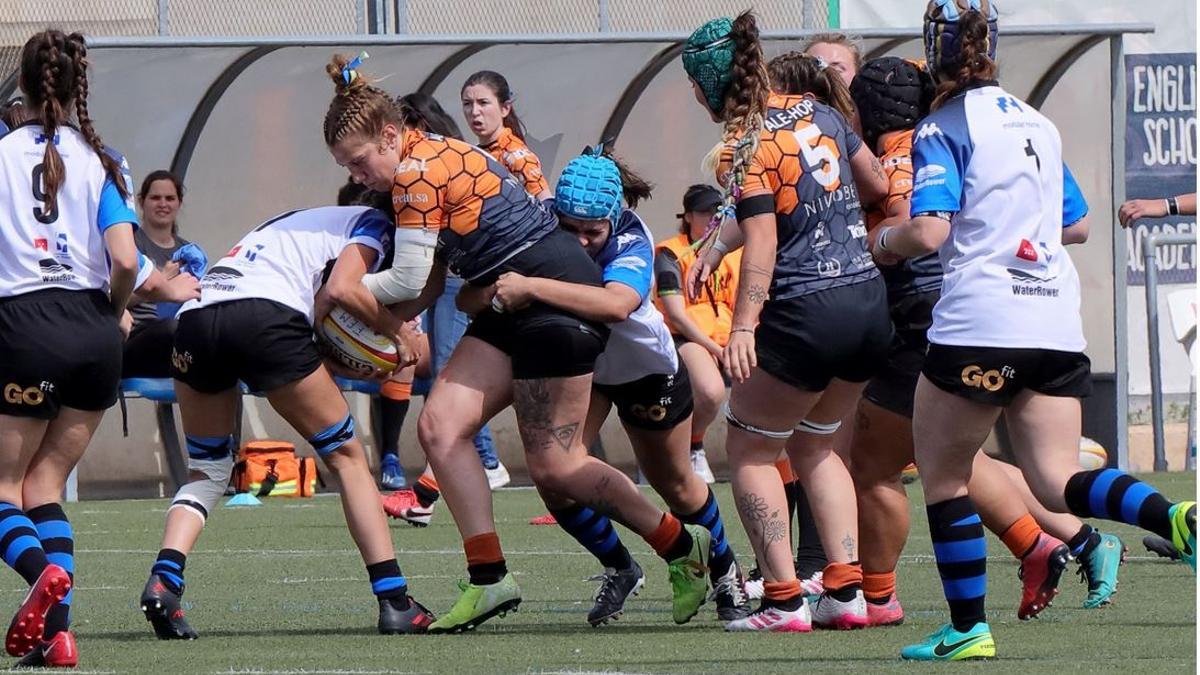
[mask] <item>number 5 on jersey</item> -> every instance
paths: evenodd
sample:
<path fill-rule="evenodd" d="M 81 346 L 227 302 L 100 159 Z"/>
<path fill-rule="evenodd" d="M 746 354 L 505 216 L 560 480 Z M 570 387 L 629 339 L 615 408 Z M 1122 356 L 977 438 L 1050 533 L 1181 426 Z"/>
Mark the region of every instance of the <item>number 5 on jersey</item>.
<path fill-rule="evenodd" d="M 821 130 L 815 124 L 807 124 L 792 131 L 798 143 L 805 170 L 827 191 L 833 191 L 840 187 L 840 166 L 837 145 L 833 139 L 822 135 Z"/>

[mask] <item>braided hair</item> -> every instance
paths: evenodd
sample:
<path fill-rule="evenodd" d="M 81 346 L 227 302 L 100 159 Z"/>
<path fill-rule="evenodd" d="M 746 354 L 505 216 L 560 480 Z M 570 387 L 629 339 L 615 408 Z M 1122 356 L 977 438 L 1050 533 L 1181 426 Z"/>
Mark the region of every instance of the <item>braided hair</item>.
<path fill-rule="evenodd" d="M 357 69 L 366 53 L 354 58 L 341 54 L 335 54 L 325 68 L 335 86 L 335 95 L 329 106 L 324 120 L 323 129 L 325 142 L 330 148 L 351 135 L 360 135 L 372 140 L 377 139 L 382 133 L 385 126 L 391 124 L 399 128 L 403 126 L 403 120 L 395 100 L 386 92 L 372 84 L 370 79 Z"/>
<path fill-rule="evenodd" d="M 128 199 L 131 191 L 118 162 L 106 149 L 90 118 L 87 103 L 89 91 L 87 50 L 84 37 L 79 33 L 68 34 L 52 29 L 35 34 L 25 43 L 21 54 L 19 84 L 33 116 L 41 122 L 43 134 L 47 139 L 42 162 L 43 172 L 41 189 L 49 209 L 56 209 L 57 194 L 65 179 L 65 166 L 55 143 L 49 140 L 55 137 L 60 127 L 69 124 L 72 102 L 79 131 L 100 160 L 102 166 L 123 199 Z"/>
<path fill-rule="evenodd" d="M 974 83 L 996 79 L 998 70 L 995 60 L 998 17 L 996 7 L 988 0 L 931 0 L 924 16 L 924 37 L 928 67 L 939 85 L 931 108 L 936 109 L 949 98 Z"/>
<path fill-rule="evenodd" d="M 749 167 L 757 151 L 763 127 L 769 93 L 769 79 L 760 41 L 756 17 L 751 11 L 745 11 L 731 22 L 728 33 L 712 45 L 718 45 L 728 40 L 733 42 L 733 52 L 729 71 L 731 76 L 720 109 L 712 112 L 723 125 L 722 140 L 706 155 L 704 163 L 705 170 L 715 172 L 725 154 L 729 153 L 730 169 L 717 178 L 724 189 L 722 203 L 705 235 L 694 244 L 703 250 L 711 247 L 719 235 L 720 227 L 727 218 L 733 217 Z M 707 25 L 697 31 L 693 36 L 709 29 Z"/>

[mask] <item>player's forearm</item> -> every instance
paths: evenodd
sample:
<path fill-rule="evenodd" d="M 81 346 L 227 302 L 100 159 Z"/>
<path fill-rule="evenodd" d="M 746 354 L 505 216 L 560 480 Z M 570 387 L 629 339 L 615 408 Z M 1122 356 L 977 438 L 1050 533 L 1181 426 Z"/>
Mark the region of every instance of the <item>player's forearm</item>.
<path fill-rule="evenodd" d="M 739 286 L 733 315 L 732 330 L 751 330 L 756 326 L 763 306 L 768 298 L 774 270 L 777 242 L 773 215 L 761 215 L 748 218 L 742 224 L 742 230 L 746 236 L 739 278 Z"/>
<path fill-rule="evenodd" d="M 631 309 L 625 296 L 607 287 L 599 287 L 543 278 L 534 278 L 530 280 L 534 298 L 539 301 L 572 313 L 583 318 L 604 323 L 615 323 L 625 320 L 637 307 L 636 303 Z"/>
<path fill-rule="evenodd" d="M 663 308 L 672 328 L 683 337 L 689 341 L 703 346 L 710 351 L 719 350 L 719 346 L 702 330 L 691 320 L 686 311 L 686 304 L 681 295 L 675 295 L 663 296 Z"/>

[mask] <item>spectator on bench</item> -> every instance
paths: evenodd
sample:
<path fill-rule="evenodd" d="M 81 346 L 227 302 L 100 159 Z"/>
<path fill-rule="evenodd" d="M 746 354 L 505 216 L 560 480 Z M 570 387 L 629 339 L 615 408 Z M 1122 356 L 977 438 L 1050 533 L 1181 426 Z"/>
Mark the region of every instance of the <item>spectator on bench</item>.
<path fill-rule="evenodd" d="M 179 236 L 177 219 L 185 189 L 179 178 L 167 170 L 156 170 L 146 177 L 137 196 L 142 213 L 142 225 L 135 235 L 135 242 L 140 252 L 149 258 L 169 283 L 193 287 L 203 274 L 206 261 L 203 251 L 196 245 Z M 136 304 L 131 303 L 130 309 L 133 319 L 133 326 L 124 350 L 123 377 L 169 377 L 169 363 L 176 323 L 174 318 L 179 304 L 149 302 L 135 296 Z"/>

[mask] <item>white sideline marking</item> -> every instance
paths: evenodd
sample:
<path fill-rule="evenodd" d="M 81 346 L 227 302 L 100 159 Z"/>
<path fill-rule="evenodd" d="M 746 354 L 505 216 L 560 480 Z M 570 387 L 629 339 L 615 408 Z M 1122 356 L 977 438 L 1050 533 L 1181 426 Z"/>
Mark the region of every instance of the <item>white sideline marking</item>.
<path fill-rule="evenodd" d="M 73 669 L 69 671 L 73 675 L 114 675 L 118 671 L 106 670 L 93 670 Z M 22 669 L 10 668 L 2 668 L 0 673 L 19 673 L 27 675 L 32 672 L 36 672 L 42 669 L 36 669 L 26 668 Z"/>
<path fill-rule="evenodd" d="M 74 590 L 82 592 L 103 591 L 124 591 L 129 590 L 129 587 L 121 586 L 98 586 L 96 587 L 74 587 Z M 27 588 L 22 588 L 18 589 L 0 589 L 0 593 L 28 593 L 29 589 Z M 1 668 L 0 672 L 4 672 Z"/>
<path fill-rule="evenodd" d="M 217 675 L 345 675 L 418 675 L 420 671 L 378 670 L 366 670 L 356 669 L 352 670 L 342 669 L 296 669 L 270 670 L 253 668 L 237 669 L 232 668 L 224 671 L 215 671 Z M 29 672 L 27 671 L 13 671 L 17 672 Z"/>
<path fill-rule="evenodd" d="M 643 675 L 645 674 L 627 673 L 623 670 L 530 670 L 529 673 L 535 675 Z"/>
<path fill-rule="evenodd" d="M 188 556 L 205 555 L 236 555 L 266 557 L 320 557 L 359 556 L 359 551 L 352 549 L 329 549 L 325 550 L 309 549 L 226 549 L 193 550 Z M 581 548 L 576 550 L 540 550 L 534 551 L 504 550 L 505 556 L 592 556 L 589 552 Z M 433 549 L 397 548 L 397 556 L 418 555 L 439 555 L 464 556 L 462 549 Z M 157 554 L 158 549 L 77 549 L 76 554 L 122 554 L 145 555 Z M 902 555 L 899 561 L 902 564 L 922 564 L 936 561 L 932 554 Z M 1125 561 L 1141 562 L 1165 560 L 1155 555 L 1126 556 Z M 1015 561 L 1011 556 L 987 556 L 989 562 Z M 634 556 L 650 558 L 655 556 L 649 552 L 633 551 Z"/>
<path fill-rule="evenodd" d="M 323 583 L 362 583 L 363 578 L 359 577 L 285 577 L 281 579 L 270 579 L 267 583 L 280 585 Z M 411 575 L 405 573 L 404 578 L 409 580 L 432 579 L 459 579 L 463 575 L 457 574 Z M 515 576 L 526 576 L 526 572 L 511 572 Z"/>

